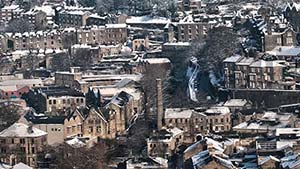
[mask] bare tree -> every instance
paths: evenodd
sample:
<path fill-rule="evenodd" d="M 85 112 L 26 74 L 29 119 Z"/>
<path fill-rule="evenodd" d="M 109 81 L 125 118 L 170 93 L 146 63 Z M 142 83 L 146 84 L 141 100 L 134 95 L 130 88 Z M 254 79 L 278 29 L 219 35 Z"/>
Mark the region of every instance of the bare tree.
<path fill-rule="evenodd" d="M 97 12 L 101 15 L 103 14 L 114 10 L 114 0 L 96 0 L 96 8 Z"/>
<path fill-rule="evenodd" d="M 22 69 L 23 69 L 27 70 L 25 69 L 33 70 L 39 67 L 39 65 L 41 60 L 37 55 L 36 53 L 32 53 L 31 50 L 28 55 L 22 57 L 21 60 L 21 65 Z"/>
<path fill-rule="evenodd" d="M 17 121 L 19 118 L 20 117 L 18 111 L 19 113 L 19 111 L 18 107 L 14 105 L 9 103 L 10 102 L 5 102 L 7 103 L 1 103 L 0 108 L 0 131 L 1 131 L 7 128 Z"/>
<path fill-rule="evenodd" d="M 192 51 L 191 55 L 197 57 L 200 68 L 203 71 L 207 71 L 211 70 L 215 71 L 219 71 L 221 70 L 223 61 L 225 58 L 234 54 L 239 47 L 239 42 L 237 34 L 230 28 L 224 27 L 217 27 L 210 30 L 209 31 L 205 40 L 205 44 L 203 45 L 198 45 L 197 47 L 193 46 L 194 47 Z"/>
<path fill-rule="evenodd" d="M 63 47 L 64 49 L 68 49 L 70 54 L 71 50 L 71 46 L 77 43 L 77 39 L 75 31 L 74 33 L 67 33 L 62 36 L 62 41 Z"/>
<path fill-rule="evenodd" d="M 15 19 L 11 20 L 6 28 L 6 32 L 19 33 L 17 32 L 22 33 L 27 32 L 31 30 L 31 27 L 29 21 L 22 18 L 18 18 L 20 19 Z"/>
<path fill-rule="evenodd" d="M 71 58 L 72 58 L 72 66 L 75 66 L 86 67 L 92 64 L 92 51 L 91 53 L 90 49 L 82 48 L 77 48 L 79 49 L 75 49 L 75 51 Z"/>
<path fill-rule="evenodd" d="M 56 147 L 46 147 L 44 148 L 44 152 L 40 154 L 50 154 L 54 157 L 54 161 L 53 162 L 57 168 L 72 169 L 95 169 L 95 168 L 99 169 L 103 169 L 107 166 L 106 155 L 107 148 L 104 141 L 100 141 L 102 142 L 98 143 L 91 148 L 83 147 L 79 148 L 75 148 L 65 143 L 60 145 Z"/>
<path fill-rule="evenodd" d="M 60 71 L 64 71 L 69 70 L 69 68 L 71 64 L 70 56 L 66 53 L 57 53 L 52 56 L 51 65 L 51 69 L 53 70 Z"/>

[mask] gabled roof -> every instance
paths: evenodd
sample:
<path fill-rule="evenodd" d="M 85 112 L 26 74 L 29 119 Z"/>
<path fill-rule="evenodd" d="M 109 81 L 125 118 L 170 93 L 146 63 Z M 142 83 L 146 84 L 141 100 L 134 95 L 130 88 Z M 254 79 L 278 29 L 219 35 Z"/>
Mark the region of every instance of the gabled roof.
<path fill-rule="evenodd" d="M 71 118 L 75 118 L 78 115 L 83 121 L 87 119 L 91 113 L 96 113 L 96 115 L 97 115 L 103 120 L 106 122 L 108 120 L 106 120 L 107 118 L 103 115 L 101 111 L 99 109 L 98 111 L 93 108 L 89 108 L 85 107 L 86 108 L 76 108 L 76 110 L 69 114 L 69 116 L 65 119 L 70 120 Z"/>

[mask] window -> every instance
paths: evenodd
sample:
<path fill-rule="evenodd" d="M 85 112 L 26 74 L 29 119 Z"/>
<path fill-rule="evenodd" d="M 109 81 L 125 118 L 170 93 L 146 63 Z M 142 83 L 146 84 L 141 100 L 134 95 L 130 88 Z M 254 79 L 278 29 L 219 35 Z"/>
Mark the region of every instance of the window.
<path fill-rule="evenodd" d="M 0 143 L 3 144 L 5 144 L 6 143 L 6 139 L 1 139 Z"/>
<path fill-rule="evenodd" d="M 224 126 L 221 126 L 221 130 L 224 131 Z"/>
<path fill-rule="evenodd" d="M 52 100 L 49 100 L 49 105 L 53 104 L 52 103 Z"/>
<path fill-rule="evenodd" d="M 33 146 L 31 149 L 32 154 L 35 154 L 35 148 Z"/>
<path fill-rule="evenodd" d="M 12 137 L 11 143 L 14 144 L 14 139 Z"/>
<path fill-rule="evenodd" d="M 281 38 L 277 38 L 277 44 L 279 44 L 280 46 L 281 42 Z"/>
<path fill-rule="evenodd" d="M 22 144 L 25 144 L 25 139 L 20 139 L 20 143 Z"/>
<path fill-rule="evenodd" d="M 1 149 L 0 153 L 5 154 L 6 153 L 6 149 L 3 147 L 1 147 Z"/>
<path fill-rule="evenodd" d="M 91 126 L 89 126 L 89 133 L 93 133 L 93 127 Z"/>
<path fill-rule="evenodd" d="M 56 104 L 56 100 L 53 100 L 53 104 Z"/>
<path fill-rule="evenodd" d="M 293 38 L 287 38 L 286 41 L 287 39 L 287 44 L 293 44 Z"/>

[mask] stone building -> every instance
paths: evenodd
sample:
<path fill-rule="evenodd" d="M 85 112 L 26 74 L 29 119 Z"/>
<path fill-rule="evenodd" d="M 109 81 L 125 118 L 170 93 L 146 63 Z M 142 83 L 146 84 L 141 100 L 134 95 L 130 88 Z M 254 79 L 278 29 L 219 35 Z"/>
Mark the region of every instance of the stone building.
<path fill-rule="evenodd" d="M 7 33 L 3 38 L 3 43 L 4 50 L 35 50 L 40 51 L 38 50 L 55 49 L 61 49 L 63 48 L 62 37 L 62 32 L 58 30 L 49 30 L 45 31 L 30 32 L 20 33 L 14 33 L 16 34 Z"/>
<path fill-rule="evenodd" d="M 202 113 L 197 112 L 191 109 L 187 109 L 171 108 L 165 110 L 164 119 L 165 125 L 168 127 L 176 127 L 184 131 L 184 142 L 189 143 L 191 143 L 195 141 L 197 134 L 205 134 L 206 132 L 207 127 L 206 120 L 206 115 Z"/>
<path fill-rule="evenodd" d="M 297 34 L 291 27 L 287 27 L 282 31 L 278 32 L 274 32 L 271 30 L 270 30 L 271 28 L 268 29 L 267 34 L 266 32 L 264 36 L 264 40 L 263 47 L 264 51 L 269 51 L 273 49 L 278 46 L 294 46 L 298 44 L 297 40 L 296 38 Z"/>
<path fill-rule="evenodd" d="M 184 22 L 179 22 L 177 25 L 177 38 L 179 42 L 190 42 L 194 40 L 203 40 L 205 37 L 207 32 L 212 26 L 211 24 L 199 22 L 189 21 L 182 21 Z"/>
<path fill-rule="evenodd" d="M 123 91 L 114 96 L 111 100 L 105 107 L 106 109 L 104 113 L 107 117 L 108 125 L 107 137 L 111 139 L 118 137 L 116 136 L 124 135 L 126 134 L 126 130 L 132 123 L 137 112 L 137 107 L 134 106 L 134 103 L 133 96 Z"/>
<path fill-rule="evenodd" d="M 221 133 L 230 131 L 232 126 L 231 125 L 231 113 L 229 108 L 228 107 L 224 107 L 218 106 L 220 107 L 212 107 L 208 109 L 203 112 L 206 116 L 207 129 L 211 132 Z"/>
<path fill-rule="evenodd" d="M 191 11 L 196 11 L 201 9 L 201 4 L 202 0 L 178 0 L 177 3 L 177 9 L 183 11 L 188 11 L 193 10 Z"/>
<path fill-rule="evenodd" d="M 11 165 L 15 165 L 19 162 L 22 162 L 32 167 L 36 167 L 37 159 L 37 153 L 42 151 L 43 146 L 47 145 L 47 133 L 39 129 L 35 128 L 30 125 L 20 123 L 16 123 L 11 126 L 0 133 L 0 151 L 1 149 L 0 157 L 1 161 L 5 162 Z M 20 152 L 22 152 L 21 154 L 20 156 Z"/>
<path fill-rule="evenodd" d="M 133 97 L 125 92 L 120 92 L 112 98 L 110 102 L 106 105 L 104 109 L 100 111 L 96 111 L 95 109 L 77 109 L 71 112 L 69 116 L 65 119 L 64 130 L 65 134 L 65 138 L 75 137 L 75 136 L 83 138 L 92 139 L 113 139 L 117 137 L 117 136 L 126 135 L 126 130 L 132 123 L 137 112 L 137 110 L 134 106 Z"/>
<path fill-rule="evenodd" d="M 29 111 L 25 114 L 21 116 L 21 117 L 18 121 L 19 123 L 23 123 L 28 125 L 32 125 L 32 126 L 45 132 L 48 134 L 47 137 L 47 144 L 53 146 L 60 144 L 62 144 L 64 141 L 64 122 L 65 116 L 48 116 L 44 114 L 38 114 L 33 111 L 35 110 L 30 110 L 32 111 Z"/>
<path fill-rule="evenodd" d="M 21 14 L 21 17 L 28 21 L 32 26 L 38 29 L 42 29 L 46 27 L 47 23 L 47 14 L 44 12 L 40 10 L 38 10 L 34 8 L 28 11 Z"/>
<path fill-rule="evenodd" d="M 153 133 L 151 137 L 147 139 L 147 148 L 148 156 L 155 156 L 164 157 L 166 158 L 172 156 L 175 152 L 177 148 L 181 145 L 182 145 L 184 137 L 183 132 L 183 131 L 175 127 L 173 128 L 171 128 L 163 130 L 158 131 L 154 133 Z"/>
<path fill-rule="evenodd" d="M 125 24 L 107 24 L 104 26 L 94 26 L 90 28 L 81 28 L 77 30 L 77 34 L 78 42 L 81 44 L 88 44 L 92 45 L 99 44 L 115 44 L 122 43 L 126 42 L 127 38 L 127 25 Z"/>
<path fill-rule="evenodd" d="M 74 83 L 74 81 L 79 80 L 83 79 L 82 78 L 82 73 L 80 72 L 80 68 L 78 67 L 71 67 L 69 73 L 68 71 L 62 72 L 56 72 L 55 75 L 55 84 L 59 86 L 67 86 L 73 88 L 75 88 Z"/>
<path fill-rule="evenodd" d="M 21 17 L 21 14 L 24 10 L 19 7 L 19 5 L 11 5 L 7 6 L 3 6 L 5 7 L 1 8 L 0 15 L 0 24 L 1 22 L 3 23 L 7 23 L 13 19 L 17 19 Z"/>
<path fill-rule="evenodd" d="M 86 25 L 89 26 L 96 25 L 98 26 L 108 24 L 108 19 L 109 18 L 100 16 L 97 14 L 93 14 L 89 15 L 86 21 Z"/>
<path fill-rule="evenodd" d="M 266 112 L 264 112 L 260 115 L 254 115 L 252 119 L 252 120 L 241 123 L 233 127 L 233 131 L 236 131 L 237 133 L 246 134 L 257 135 L 258 133 L 262 134 L 266 134 L 275 132 L 277 128 L 282 128 L 293 127 L 295 123 L 295 117 L 293 114 L 287 113 Z"/>
<path fill-rule="evenodd" d="M 107 122 L 101 112 L 99 112 L 92 108 L 90 109 L 84 108 L 80 108 L 82 109 L 77 109 L 71 113 L 70 114 L 65 120 L 64 123 L 64 138 L 73 138 L 75 137 L 84 138 L 88 140 L 96 140 L 99 138 L 106 138 L 107 136 Z"/>
<path fill-rule="evenodd" d="M 144 51 L 148 49 L 149 49 L 149 40 L 148 36 L 144 37 L 134 37 L 132 41 L 132 50 L 135 51 Z"/>
<path fill-rule="evenodd" d="M 53 86 L 51 87 L 45 87 L 35 88 L 31 90 L 25 95 L 24 96 L 27 103 L 29 105 L 34 108 L 37 112 L 41 112 L 56 113 L 61 110 L 64 110 L 71 107 L 83 107 L 87 104 L 85 102 L 85 98 L 84 94 L 76 90 L 66 87 L 59 87 Z"/>
<path fill-rule="evenodd" d="M 291 82 L 287 82 L 284 78 L 283 71 L 285 67 L 285 61 L 276 60 L 274 61 L 266 61 L 261 59 L 257 59 L 253 57 L 244 57 L 237 55 L 226 58 L 223 62 L 224 64 L 225 78 L 225 86 L 228 88 L 257 88 L 264 89 L 269 88 L 292 89 L 295 84 Z"/>
<path fill-rule="evenodd" d="M 70 10 L 72 11 L 67 10 L 63 10 L 58 13 L 58 21 L 59 25 L 64 26 L 72 26 L 77 27 L 86 26 L 87 24 L 87 19 L 90 14 L 90 12 L 77 10 Z"/>

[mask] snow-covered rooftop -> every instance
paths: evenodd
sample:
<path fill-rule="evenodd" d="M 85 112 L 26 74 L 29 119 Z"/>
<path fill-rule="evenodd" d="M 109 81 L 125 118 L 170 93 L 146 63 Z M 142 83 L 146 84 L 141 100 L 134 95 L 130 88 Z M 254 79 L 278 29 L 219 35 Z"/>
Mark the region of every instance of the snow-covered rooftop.
<path fill-rule="evenodd" d="M 66 141 L 67 144 L 75 148 L 80 148 L 85 146 L 86 144 L 80 140 L 79 141 L 78 137 L 76 137 L 70 140 Z"/>
<path fill-rule="evenodd" d="M 9 6 L 5 6 L 0 10 L 15 10 L 20 7 L 18 6 L 20 5 L 11 5 Z"/>
<path fill-rule="evenodd" d="M 234 55 L 229 57 L 228 57 L 222 62 L 228 62 L 235 63 L 241 59 L 243 57 L 239 55 Z"/>
<path fill-rule="evenodd" d="M 167 63 L 171 63 L 171 61 L 167 58 L 148 58 L 143 60 L 147 62 L 150 64 L 158 64 Z"/>
<path fill-rule="evenodd" d="M 47 135 L 47 133 L 41 130 L 34 127 L 33 126 L 31 131 L 29 127 L 29 126 L 25 124 L 21 123 L 15 123 L 9 127 L 1 132 L 0 133 L 0 137 L 10 138 L 19 137 L 17 138 L 39 137 Z"/>
<path fill-rule="evenodd" d="M 220 106 L 218 107 L 212 107 L 206 110 L 205 113 L 206 115 L 215 114 L 226 114 L 230 113 L 230 109 L 227 107 Z"/>
<path fill-rule="evenodd" d="M 300 48 L 296 46 L 278 46 L 273 49 L 273 50 L 265 52 L 271 55 L 278 56 L 299 56 L 300 54 Z"/>
<path fill-rule="evenodd" d="M 227 101 L 224 103 L 224 106 L 229 107 L 239 107 L 237 106 L 241 107 L 246 105 L 247 104 L 247 100 L 243 99 L 231 99 Z"/>
<path fill-rule="evenodd" d="M 192 117 L 193 111 L 194 110 L 188 109 L 172 108 L 167 108 L 165 111 L 165 118 L 168 119 L 177 118 L 182 119 L 186 119 L 184 118 L 188 119 Z"/>
<path fill-rule="evenodd" d="M 133 17 L 135 16 L 128 18 L 126 21 L 127 24 L 166 24 L 172 21 L 169 20 L 171 19 L 168 19 L 163 17 L 159 17 L 145 16 Z"/>

